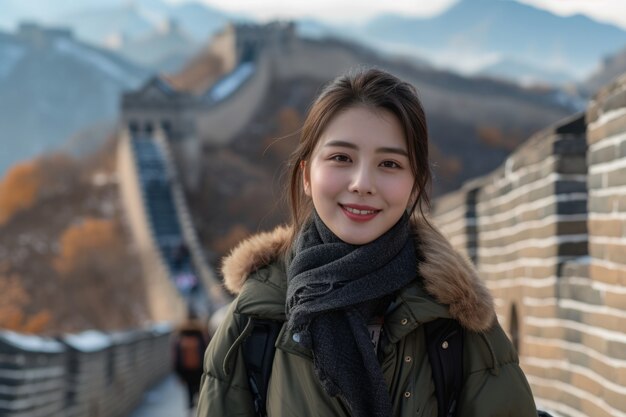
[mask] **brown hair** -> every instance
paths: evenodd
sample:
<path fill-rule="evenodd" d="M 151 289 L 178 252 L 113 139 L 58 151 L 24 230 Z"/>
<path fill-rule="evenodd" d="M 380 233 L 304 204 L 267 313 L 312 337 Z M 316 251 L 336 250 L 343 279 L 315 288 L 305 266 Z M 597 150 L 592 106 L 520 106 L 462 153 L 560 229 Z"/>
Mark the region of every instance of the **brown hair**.
<path fill-rule="evenodd" d="M 425 207 L 430 208 L 429 191 L 431 180 L 428 155 L 428 134 L 424 110 L 413 86 L 384 71 L 370 68 L 351 71 L 337 78 L 325 87 L 310 108 L 303 125 L 298 146 L 291 156 L 289 162 L 288 202 L 290 207 L 294 238 L 311 214 L 312 204 L 309 198 L 304 194 L 301 162 L 309 160 L 321 136 L 331 120 L 341 112 L 356 106 L 364 106 L 374 109 L 385 109 L 395 116 L 403 128 L 407 144 L 411 169 L 415 178 L 413 192 L 416 197 L 410 212 L 415 214 L 417 207 L 423 216 Z M 286 244 L 288 249 L 294 239 L 290 239 Z"/>

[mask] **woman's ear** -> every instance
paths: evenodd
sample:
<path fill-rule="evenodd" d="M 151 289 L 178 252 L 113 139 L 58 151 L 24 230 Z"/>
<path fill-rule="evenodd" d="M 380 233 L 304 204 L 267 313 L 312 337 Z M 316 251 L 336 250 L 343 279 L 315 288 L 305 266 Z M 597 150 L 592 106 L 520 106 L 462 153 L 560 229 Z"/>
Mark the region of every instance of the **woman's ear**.
<path fill-rule="evenodd" d="M 310 197 L 311 195 L 309 174 L 306 166 L 306 162 L 307 161 L 304 160 L 300 161 L 300 168 L 302 172 L 303 186 L 304 191 L 306 195 Z"/>

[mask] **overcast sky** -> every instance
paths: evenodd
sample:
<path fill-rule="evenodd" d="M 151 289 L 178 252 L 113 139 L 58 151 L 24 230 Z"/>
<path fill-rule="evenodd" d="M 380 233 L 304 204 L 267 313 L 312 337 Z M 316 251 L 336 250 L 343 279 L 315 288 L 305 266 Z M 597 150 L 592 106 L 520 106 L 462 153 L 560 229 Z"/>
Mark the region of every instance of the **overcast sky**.
<path fill-rule="evenodd" d="M 303 17 L 308 16 L 336 22 L 341 21 L 352 22 L 365 19 L 382 12 L 390 12 L 418 16 L 431 16 L 441 12 L 458 0 L 305 0 L 198 0 L 227 11 L 244 12 L 254 16 L 261 20 L 269 20 L 279 18 Z M 580 13 L 602 22 L 612 23 L 626 29 L 626 0 L 518 0 L 564 16 Z M 179 3 L 187 0 L 168 0 L 170 2 Z"/>

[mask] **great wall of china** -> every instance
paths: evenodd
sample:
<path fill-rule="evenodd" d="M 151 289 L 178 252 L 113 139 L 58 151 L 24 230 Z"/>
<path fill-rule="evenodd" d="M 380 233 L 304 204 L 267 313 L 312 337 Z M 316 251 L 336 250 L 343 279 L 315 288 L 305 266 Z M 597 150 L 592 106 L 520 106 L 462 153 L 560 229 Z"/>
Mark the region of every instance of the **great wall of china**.
<path fill-rule="evenodd" d="M 583 114 L 575 115 L 534 135 L 508 158 L 501 168 L 486 176 L 467 182 L 461 189 L 437 199 L 432 217 L 460 252 L 470 257 L 496 298 L 498 317 L 520 354 L 521 361 L 539 405 L 564 417 L 626 417 L 626 75 L 599 91 Z M 209 46 L 226 61 L 229 73 L 200 96 L 174 90 L 164 79 L 156 78 L 123 99 L 122 124 L 125 128 L 118 150 L 118 177 L 128 219 L 143 262 L 150 270 L 146 277 L 154 320 L 177 320 L 184 314 L 185 301 L 172 285 L 168 251 L 173 240 L 181 239 L 189 245 L 193 266 L 200 274 L 214 308 L 227 302 L 215 273 L 208 266 L 194 232 L 181 188 L 194 182 L 194 155 L 201 147 L 224 143 L 246 126 L 269 92 L 272 81 L 307 75 L 326 81 L 358 63 L 346 48 L 320 45 L 295 38 L 291 25 L 273 24 L 265 27 L 230 26 Z M 153 218 L 150 197 L 168 193 L 169 215 L 176 227 L 163 232 Z M 27 370 L 16 357 L 25 354 L 24 347 L 5 348 L 11 345 L 0 336 L 0 354 L 13 359 L 13 371 Z M 37 352 L 39 363 L 54 363 L 54 353 Z M 140 152 L 147 153 L 148 164 L 140 167 Z M 27 372 L 32 384 L 49 381 L 37 379 Z M 18 393 L 16 398 L 26 399 L 29 393 Z M 40 411 L 41 417 L 58 414 Z M 67 377 L 68 369 L 56 369 Z M 234 112 L 239 118 L 223 117 Z M 185 167 L 176 164 L 185 157 Z M 86 410 L 75 415 L 90 415 Z"/>

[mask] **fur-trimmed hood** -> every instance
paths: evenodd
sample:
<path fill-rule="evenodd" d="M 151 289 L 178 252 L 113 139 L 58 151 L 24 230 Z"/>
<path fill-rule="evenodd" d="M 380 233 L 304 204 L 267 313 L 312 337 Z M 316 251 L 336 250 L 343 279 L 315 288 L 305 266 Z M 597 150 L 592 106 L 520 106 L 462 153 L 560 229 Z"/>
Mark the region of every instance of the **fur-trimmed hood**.
<path fill-rule="evenodd" d="M 495 313 L 493 299 L 487 288 L 478 276 L 474 267 L 467 259 L 459 254 L 439 231 L 430 227 L 423 219 L 412 224 L 417 246 L 424 259 L 419 266 L 419 271 L 423 278 L 426 291 L 432 295 L 436 301 L 449 306 L 450 315 L 464 327 L 472 331 L 483 332 L 489 329 L 495 320 Z M 222 266 L 222 271 L 226 288 L 234 294 L 238 294 L 250 273 L 276 260 L 280 255 L 280 249 L 291 235 L 290 229 L 286 227 L 278 227 L 272 231 L 255 235 L 240 243 L 225 259 Z"/>

